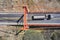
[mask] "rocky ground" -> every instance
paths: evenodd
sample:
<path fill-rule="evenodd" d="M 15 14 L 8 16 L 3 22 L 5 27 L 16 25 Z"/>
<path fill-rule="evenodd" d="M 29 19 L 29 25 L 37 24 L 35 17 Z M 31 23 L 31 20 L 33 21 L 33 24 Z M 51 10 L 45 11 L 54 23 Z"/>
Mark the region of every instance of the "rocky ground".
<path fill-rule="evenodd" d="M 17 30 L 15 26 L 8 26 L 2 25 L 4 26 L 0 26 L 0 40 L 54 40 L 52 39 L 56 40 L 60 40 L 60 30 L 34 30 L 30 29 L 24 32 L 23 30 L 20 34 L 19 32 L 19 35 L 15 35 L 18 28 L 18 32 L 20 28 L 18 26 Z"/>
<path fill-rule="evenodd" d="M 22 40 L 23 34 L 24 36 L 23 32 L 16 36 L 15 33 L 16 35 L 16 27 L 14 26 L 0 26 L 0 40 Z"/>
<path fill-rule="evenodd" d="M 27 6 L 29 12 L 60 12 L 60 0 L 28 0 L 30 1 L 26 0 L 1 0 L 0 3 L 0 12 L 23 12 L 23 10 L 22 6 Z"/>

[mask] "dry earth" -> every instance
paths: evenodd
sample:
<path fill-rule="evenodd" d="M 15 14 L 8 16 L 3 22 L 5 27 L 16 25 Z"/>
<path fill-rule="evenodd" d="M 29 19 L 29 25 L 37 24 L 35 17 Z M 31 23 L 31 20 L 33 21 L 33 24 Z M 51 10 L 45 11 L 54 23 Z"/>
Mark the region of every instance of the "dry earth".
<path fill-rule="evenodd" d="M 26 6 L 25 5 L 28 7 L 28 11 L 31 12 L 60 12 L 60 1 L 58 0 L 0 0 L 0 12 L 23 12 L 23 10 L 22 6 Z"/>
<path fill-rule="evenodd" d="M 16 35 L 16 30 L 17 30 L 15 26 L 7 26 L 3 25 L 5 26 L 0 26 L 0 40 L 22 40 L 22 38 L 24 34 L 22 31 L 19 35 L 16 36 L 15 33 Z M 19 28 L 18 27 L 18 29 L 19 29 Z"/>

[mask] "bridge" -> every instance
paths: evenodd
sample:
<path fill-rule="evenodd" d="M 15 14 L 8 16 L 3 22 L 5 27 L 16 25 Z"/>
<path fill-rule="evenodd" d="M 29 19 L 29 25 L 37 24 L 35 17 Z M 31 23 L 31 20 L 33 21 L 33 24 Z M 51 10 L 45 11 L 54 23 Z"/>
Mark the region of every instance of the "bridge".
<path fill-rule="evenodd" d="M 60 24 L 60 15 L 59 12 L 55 13 L 52 12 L 51 13 L 30 13 L 30 12 L 27 14 L 27 22 L 28 22 L 28 24 L 39 24 L 39 25 L 42 24 L 43 25 L 43 24 L 50 24 L 53 25 L 54 23 L 56 25 Z M 19 20 L 18 25 L 23 25 L 23 17 L 22 16 L 25 14 L 23 12 L 20 12 L 20 13 L 0 13 L 0 25 L 17 25 L 17 22 Z M 45 18 L 46 15 L 51 15 L 51 19 L 48 20 Z M 42 19 L 38 19 L 38 16 L 40 16 Z M 34 16 L 36 19 L 31 18 Z M 22 18 L 21 18 L 22 17 Z M 21 18 L 21 19 L 20 18 Z M 19 19 L 20 19 L 20 20 Z"/>
<path fill-rule="evenodd" d="M 47 29 L 60 29 L 60 12 L 54 12 L 56 13 L 52 12 L 45 13 L 39 12 L 34 12 L 36 13 L 32 12 L 34 13 L 28 12 L 26 18 L 27 16 L 27 23 L 29 27 L 29 28 L 34 29 L 44 29 L 42 28 Z M 20 25 L 24 26 L 24 22 L 23 17 L 24 19 L 24 13 L 22 12 L 17 13 L 19 12 L 15 13 L 17 12 L 14 13 L 10 12 L 12 13 L 6 13 L 8 12 L 4 13 L 3 12 L 1 13 L 0 14 L 0 25 L 11 25 L 9 26 L 19 25 L 20 27 Z M 16 33 L 17 36 L 21 31 L 18 31 L 20 32 Z M 26 27 L 26 26 L 25 25 L 25 27 Z"/>

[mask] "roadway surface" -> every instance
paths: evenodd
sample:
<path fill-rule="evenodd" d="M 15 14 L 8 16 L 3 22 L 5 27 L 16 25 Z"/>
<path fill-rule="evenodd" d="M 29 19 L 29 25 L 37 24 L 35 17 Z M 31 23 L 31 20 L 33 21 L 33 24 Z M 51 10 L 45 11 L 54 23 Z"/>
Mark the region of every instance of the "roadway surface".
<path fill-rule="evenodd" d="M 0 13 L 0 25 L 17 25 L 17 22 L 19 18 L 23 15 L 22 11 L 21 13 Z M 35 15 L 46 15 L 44 14 L 29 14 L 28 13 L 27 18 L 28 22 L 27 20 L 28 24 L 53 24 L 51 25 L 56 24 L 58 24 L 56 25 L 60 24 L 60 14 L 52 14 L 51 12 L 52 17 L 51 20 L 32 20 L 31 17 Z M 18 25 L 23 25 L 23 17 L 22 20 L 19 21 Z"/>

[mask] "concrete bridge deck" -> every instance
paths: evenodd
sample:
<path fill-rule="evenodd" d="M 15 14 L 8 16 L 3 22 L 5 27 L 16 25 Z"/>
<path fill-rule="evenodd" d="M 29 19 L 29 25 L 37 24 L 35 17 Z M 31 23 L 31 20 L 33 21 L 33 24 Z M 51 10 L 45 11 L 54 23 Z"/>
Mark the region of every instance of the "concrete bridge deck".
<path fill-rule="evenodd" d="M 40 24 L 38 25 L 43 24 L 45 24 L 54 25 L 52 24 L 56 25 L 60 25 L 60 15 L 58 11 L 57 13 L 53 14 L 55 13 L 45 13 L 46 14 L 43 13 L 34 13 L 36 14 L 32 13 L 28 13 L 27 18 L 28 24 Z M 23 14 L 23 12 L 19 13 L 0 13 L 0 25 L 17 25 L 17 22 L 19 19 Z M 47 15 L 51 15 L 52 19 L 51 17 L 51 20 L 32 20 L 32 16 L 45 16 L 45 14 Z M 23 25 L 23 17 L 22 20 L 19 21 L 18 25 Z"/>

